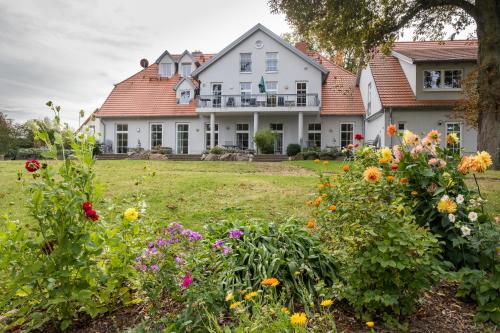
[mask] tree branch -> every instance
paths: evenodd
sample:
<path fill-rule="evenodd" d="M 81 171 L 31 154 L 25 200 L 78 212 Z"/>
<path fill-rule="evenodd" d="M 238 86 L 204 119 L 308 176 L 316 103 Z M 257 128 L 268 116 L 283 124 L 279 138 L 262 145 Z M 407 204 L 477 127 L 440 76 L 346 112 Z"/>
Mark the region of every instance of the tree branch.
<path fill-rule="evenodd" d="M 449 6 L 453 6 L 458 7 L 462 9 L 476 20 L 477 18 L 477 13 L 475 5 L 470 2 L 466 0 L 422 0 L 418 2 L 420 2 L 429 5 L 431 9 L 431 7 Z"/>

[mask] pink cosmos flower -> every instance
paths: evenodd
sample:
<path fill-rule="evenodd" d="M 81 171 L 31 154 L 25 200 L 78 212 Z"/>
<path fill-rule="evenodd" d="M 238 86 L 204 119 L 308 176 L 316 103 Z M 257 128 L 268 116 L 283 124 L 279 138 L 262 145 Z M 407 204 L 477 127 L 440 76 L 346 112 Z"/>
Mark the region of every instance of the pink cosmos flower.
<path fill-rule="evenodd" d="M 193 281 L 189 273 L 185 273 L 187 274 L 183 277 L 183 281 L 182 284 L 183 288 L 189 288 L 187 287 L 193 283 Z"/>

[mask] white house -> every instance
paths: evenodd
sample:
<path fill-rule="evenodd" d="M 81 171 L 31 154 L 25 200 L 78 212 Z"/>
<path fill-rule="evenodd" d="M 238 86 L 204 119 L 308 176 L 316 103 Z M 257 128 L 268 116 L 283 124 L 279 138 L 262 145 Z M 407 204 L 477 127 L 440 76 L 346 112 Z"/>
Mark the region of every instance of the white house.
<path fill-rule="evenodd" d="M 171 147 L 175 154 L 199 154 L 216 145 L 254 150 L 253 136 L 259 129 L 270 129 L 278 134 L 274 149 L 276 154 L 284 154 L 288 144 L 297 143 L 304 147 L 343 147 L 354 142 L 354 133 L 362 133 L 371 142 L 381 145 L 395 144 L 384 134 L 388 123 L 396 123 L 400 129 L 410 129 L 418 133 L 437 128 L 444 132 L 458 132 L 466 152 L 475 150 L 475 131 L 448 117 L 453 105 L 460 97 L 460 80 L 468 73 L 477 56 L 477 43 L 435 42 L 397 43 L 390 56 L 377 55 L 357 77 L 316 52 L 308 50 L 305 43 L 291 45 L 262 25 L 258 24 L 215 55 L 185 51 L 180 54 L 172 54 L 166 51 L 151 65 L 117 84 L 97 113 L 101 126 L 103 143 L 114 153 L 126 153 L 129 149 L 139 147 L 150 149 L 157 146 Z"/>

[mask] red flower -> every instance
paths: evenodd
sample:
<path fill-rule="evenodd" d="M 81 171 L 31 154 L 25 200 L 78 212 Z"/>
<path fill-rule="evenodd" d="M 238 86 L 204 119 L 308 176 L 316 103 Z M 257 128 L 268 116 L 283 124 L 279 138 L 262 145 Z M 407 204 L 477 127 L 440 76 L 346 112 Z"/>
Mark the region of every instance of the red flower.
<path fill-rule="evenodd" d="M 359 144 L 355 144 L 354 147 L 354 148 L 358 148 L 359 146 Z"/>
<path fill-rule="evenodd" d="M 83 210 L 86 212 L 92 209 L 92 204 L 89 202 L 84 202 L 82 206 Z"/>
<path fill-rule="evenodd" d="M 364 139 L 364 136 L 360 133 L 356 133 L 355 135 L 355 139 L 359 141 Z"/>
<path fill-rule="evenodd" d="M 100 220 L 99 219 L 99 217 L 96 211 L 92 209 L 89 210 L 85 212 L 86 216 L 94 221 Z"/>
<path fill-rule="evenodd" d="M 190 273 L 185 273 L 187 274 L 183 277 L 183 281 L 182 284 L 184 288 L 186 288 L 193 283 L 193 279 L 192 281 Z"/>
<path fill-rule="evenodd" d="M 40 162 L 37 160 L 27 160 L 25 164 L 25 169 L 29 172 L 34 172 L 40 169 Z"/>
<path fill-rule="evenodd" d="M 391 166 L 391 170 L 396 171 L 398 169 L 398 165 L 396 164 L 392 164 Z"/>

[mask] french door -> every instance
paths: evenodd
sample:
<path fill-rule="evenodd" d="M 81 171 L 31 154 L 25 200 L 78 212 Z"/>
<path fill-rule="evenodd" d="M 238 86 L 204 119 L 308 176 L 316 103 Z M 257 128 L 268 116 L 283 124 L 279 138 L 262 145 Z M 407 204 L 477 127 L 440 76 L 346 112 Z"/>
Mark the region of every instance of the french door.
<path fill-rule="evenodd" d="M 189 137 L 189 124 L 181 123 L 180 123 L 176 125 L 176 134 L 177 138 L 176 153 L 179 154 L 188 154 L 189 150 L 188 151 Z"/>
<path fill-rule="evenodd" d="M 274 132 L 276 133 L 276 137 L 274 141 L 274 153 L 277 154 L 283 154 L 283 124 L 281 123 L 271 123 L 270 125 L 270 129 Z"/>
<path fill-rule="evenodd" d="M 221 107 L 221 102 L 222 88 L 222 84 L 220 83 L 212 83 L 212 107 Z"/>
<path fill-rule="evenodd" d="M 124 154 L 128 152 L 128 124 L 116 124 L 116 152 L 119 154 Z"/>

